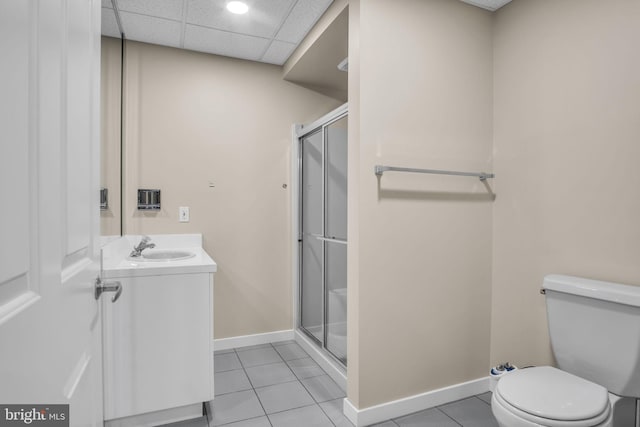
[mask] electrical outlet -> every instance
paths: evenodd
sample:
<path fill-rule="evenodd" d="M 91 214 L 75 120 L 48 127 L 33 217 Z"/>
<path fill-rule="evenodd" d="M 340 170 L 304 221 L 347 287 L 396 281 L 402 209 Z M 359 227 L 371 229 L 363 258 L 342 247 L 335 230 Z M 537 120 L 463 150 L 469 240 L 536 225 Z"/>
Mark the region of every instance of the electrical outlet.
<path fill-rule="evenodd" d="M 179 222 L 189 222 L 190 218 L 190 216 L 189 207 L 179 207 Z"/>

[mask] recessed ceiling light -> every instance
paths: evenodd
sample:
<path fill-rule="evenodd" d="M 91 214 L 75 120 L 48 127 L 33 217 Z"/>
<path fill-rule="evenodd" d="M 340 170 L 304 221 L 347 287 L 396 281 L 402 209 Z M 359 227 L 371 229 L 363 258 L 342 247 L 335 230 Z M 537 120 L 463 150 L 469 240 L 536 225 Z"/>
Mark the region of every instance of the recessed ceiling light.
<path fill-rule="evenodd" d="M 238 1 L 231 1 L 227 3 L 227 9 L 231 12 L 235 14 L 244 14 L 248 11 L 249 7 L 244 2 Z"/>

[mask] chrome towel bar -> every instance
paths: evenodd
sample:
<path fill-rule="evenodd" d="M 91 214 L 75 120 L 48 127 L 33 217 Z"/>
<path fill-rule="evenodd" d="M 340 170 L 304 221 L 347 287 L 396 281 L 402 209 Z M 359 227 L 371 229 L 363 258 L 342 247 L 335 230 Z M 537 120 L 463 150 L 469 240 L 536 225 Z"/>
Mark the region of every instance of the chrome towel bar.
<path fill-rule="evenodd" d="M 448 175 L 465 176 L 478 177 L 482 182 L 489 178 L 493 178 L 496 176 L 492 173 L 478 172 L 466 172 L 452 171 L 442 170 L 424 169 L 410 168 L 389 166 L 377 165 L 374 167 L 374 171 L 377 176 L 382 176 L 384 172 L 390 171 L 401 172 L 419 173 L 436 174 Z"/>
<path fill-rule="evenodd" d="M 334 238 L 328 238 L 318 234 L 312 234 L 310 235 L 321 241 L 323 241 L 341 244 L 347 245 L 347 241 L 346 240 L 333 237 Z"/>

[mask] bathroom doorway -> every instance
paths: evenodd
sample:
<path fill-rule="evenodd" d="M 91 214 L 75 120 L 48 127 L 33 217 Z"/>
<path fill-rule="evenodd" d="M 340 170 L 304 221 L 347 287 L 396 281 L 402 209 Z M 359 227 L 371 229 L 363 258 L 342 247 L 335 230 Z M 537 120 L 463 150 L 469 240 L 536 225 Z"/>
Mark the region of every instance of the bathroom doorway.
<path fill-rule="evenodd" d="M 298 223 L 299 227 L 298 234 L 298 328 L 316 344 L 345 368 L 347 364 L 347 131 L 348 108 L 346 104 L 317 121 L 298 130 L 298 176 L 299 180 Z"/>

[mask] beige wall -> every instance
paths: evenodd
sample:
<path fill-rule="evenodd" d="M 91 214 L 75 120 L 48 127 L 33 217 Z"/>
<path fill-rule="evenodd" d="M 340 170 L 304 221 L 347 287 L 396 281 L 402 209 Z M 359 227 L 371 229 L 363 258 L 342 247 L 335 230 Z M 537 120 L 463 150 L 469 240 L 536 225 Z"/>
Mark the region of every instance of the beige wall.
<path fill-rule="evenodd" d="M 290 163 L 291 125 L 310 122 L 338 106 L 340 102 L 284 81 L 280 67 L 128 41 L 127 46 L 126 104 L 125 233 L 203 233 L 205 250 L 219 263 L 215 279 L 215 337 L 220 338 L 292 329 L 292 307 L 290 203 Z M 157 213 L 136 211 L 136 188 L 161 188 L 162 210 Z M 179 206 L 190 206 L 191 222 L 178 223 Z"/>
<path fill-rule="evenodd" d="M 348 359 L 347 396 L 352 403 L 358 406 L 360 390 L 360 313 L 359 306 L 360 296 L 359 225 L 360 211 L 359 207 L 360 167 L 360 116 L 361 112 L 360 89 L 360 0 L 349 0 L 349 38 L 348 42 L 349 62 L 348 85 L 349 108 L 348 125 L 348 189 L 347 212 L 347 285 L 348 289 L 347 308 L 347 355 Z"/>
<path fill-rule="evenodd" d="M 510 361 L 523 365 L 548 363 L 552 361 L 548 339 L 544 299 L 538 292 L 545 274 L 561 273 L 640 285 L 640 167 L 640 51 L 637 44 L 640 39 L 640 3 L 634 0 L 563 0 L 545 1 L 516 0 L 496 13 L 494 40 L 495 76 L 495 133 L 494 144 L 497 200 L 494 209 L 494 252 L 491 362 Z"/>
<path fill-rule="evenodd" d="M 101 50 L 101 187 L 108 188 L 108 197 L 109 209 L 100 212 L 101 222 L 101 234 L 105 236 L 120 235 L 120 159 L 121 155 L 120 144 L 120 108 L 121 40 L 108 37 L 102 37 Z"/>
<path fill-rule="evenodd" d="M 351 203 L 349 221 L 349 319 L 350 323 L 348 397 L 359 409 L 365 407 L 485 376 L 489 363 L 491 291 L 492 195 L 478 179 L 429 175 L 387 173 L 379 181 L 373 173 L 374 164 L 469 171 L 492 170 L 492 14 L 461 2 L 446 0 L 369 0 L 350 3 L 351 46 L 358 45 L 357 51 L 350 52 L 350 144 L 355 144 L 350 153 Z"/>

